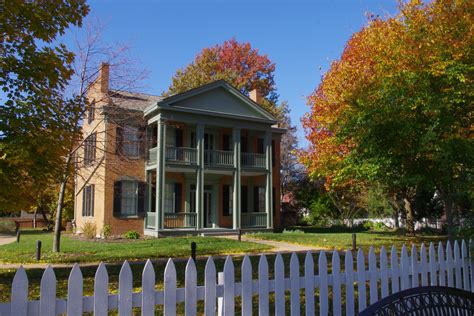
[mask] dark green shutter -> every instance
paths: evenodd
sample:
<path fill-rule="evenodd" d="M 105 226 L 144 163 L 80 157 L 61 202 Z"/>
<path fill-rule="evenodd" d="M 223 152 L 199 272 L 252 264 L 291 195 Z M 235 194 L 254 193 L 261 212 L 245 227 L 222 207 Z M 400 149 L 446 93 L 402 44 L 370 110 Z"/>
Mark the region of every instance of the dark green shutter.
<path fill-rule="evenodd" d="M 82 193 L 83 198 L 82 205 L 82 215 L 83 217 L 86 216 L 86 207 L 87 203 L 86 202 L 86 198 L 87 194 L 86 193 L 87 187 L 86 185 L 83 189 L 83 195 Z"/>
<path fill-rule="evenodd" d="M 273 139 L 272 141 L 271 153 L 272 157 L 271 155 L 272 159 L 272 167 L 276 166 L 275 165 L 275 142 Z"/>
<path fill-rule="evenodd" d="M 117 126 L 116 131 L 116 137 L 115 152 L 116 154 L 121 155 L 123 152 L 123 127 L 119 126 Z"/>
<path fill-rule="evenodd" d="M 95 190 L 95 186 L 96 185 L 92 184 L 89 186 L 90 190 L 90 216 L 94 217 L 94 208 Z"/>
<path fill-rule="evenodd" d="M 145 212 L 146 199 L 146 195 L 147 183 L 145 182 L 138 182 L 138 204 L 137 215 L 143 215 Z"/>
<path fill-rule="evenodd" d="M 114 215 L 120 215 L 121 211 L 121 181 L 118 181 L 114 182 L 114 196 L 113 211 Z"/>
<path fill-rule="evenodd" d="M 229 206 L 230 202 L 229 198 L 230 190 L 230 186 L 228 185 L 223 185 L 223 194 L 222 198 L 223 208 L 223 215 L 229 215 L 230 211 Z"/>
<path fill-rule="evenodd" d="M 253 190 L 254 195 L 253 193 L 254 210 L 252 211 L 256 212 L 259 212 L 259 198 L 258 193 L 259 189 L 258 187 L 254 187 Z"/>
<path fill-rule="evenodd" d="M 247 211 L 248 213 L 248 187 L 246 186 L 242 186 L 241 189 L 241 211 L 246 213 Z"/>
<path fill-rule="evenodd" d="M 176 129 L 175 132 L 175 146 L 178 147 L 183 147 L 183 130 L 181 129 Z"/>
<path fill-rule="evenodd" d="M 257 153 L 262 154 L 266 153 L 265 152 L 264 145 L 264 139 L 260 138 L 258 138 L 257 141 Z"/>
<path fill-rule="evenodd" d="M 174 187 L 175 199 L 175 211 L 176 213 L 181 212 L 182 208 L 182 184 L 180 183 L 175 183 Z"/>

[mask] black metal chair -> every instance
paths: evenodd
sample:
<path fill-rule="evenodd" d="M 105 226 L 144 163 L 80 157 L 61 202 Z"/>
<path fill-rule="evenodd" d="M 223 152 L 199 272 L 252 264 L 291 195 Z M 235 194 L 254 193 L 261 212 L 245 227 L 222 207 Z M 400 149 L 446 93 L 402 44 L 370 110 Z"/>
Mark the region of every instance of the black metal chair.
<path fill-rule="evenodd" d="M 359 314 L 359 316 L 380 315 L 414 315 L 419 316 L 424 315 L 455 316 L 474 315 L 474 293 L 456 288 L 437 286 L 426 286 L 413 288 L 401 291 L 386 297 L 369 306 Z"/>

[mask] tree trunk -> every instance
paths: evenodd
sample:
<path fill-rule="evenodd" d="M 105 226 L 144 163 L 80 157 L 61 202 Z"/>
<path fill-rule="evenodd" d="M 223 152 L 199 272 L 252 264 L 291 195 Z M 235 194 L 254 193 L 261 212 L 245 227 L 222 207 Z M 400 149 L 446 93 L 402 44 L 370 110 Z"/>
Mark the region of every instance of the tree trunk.
<path fill-rule="evenodd" d="M 36 228 L 37 224 L 36 220 L 37 216 L 38 207 L 36 207 L 34 211 L 33 224 L 33 228 Z"/>
<path fill-rule="evenodd" d="M 411 236 L 415 236 L 414 217 L 414 215 L 411 203 L 408 198 L 404 198 L 403 200 L 404 202 L 404 206 L 406 213 L 406 222 L 408 233 Z"/>
<path fill-rule="evenodd" d="M 54 229 L 53 252 L 60 252 L 60 240 L 61 236 L 62 216 L 63 207 L 66 188 L 69 176 L 69 168 L 71 160 L 71 155 L 68 155 L 64 171 L 63 179 L 61 183 L 58 197 L 56 213 L 55 224 Z"/>

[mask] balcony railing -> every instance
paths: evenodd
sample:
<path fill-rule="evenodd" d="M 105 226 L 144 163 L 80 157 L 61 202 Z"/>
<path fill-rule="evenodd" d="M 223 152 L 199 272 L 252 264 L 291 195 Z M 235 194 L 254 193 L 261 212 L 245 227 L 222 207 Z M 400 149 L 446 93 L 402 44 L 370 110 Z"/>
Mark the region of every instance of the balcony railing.
<path fill-rule="evenodd" d="M 165 213 L 164 217 L 164 228 L 195 228 L 196 226 L 196 213 L 190 213 L 181 212 L 179 213 Z"/>
<path fill-rule="evenodd" d="M 157 147 L 156 147 L 149 149 L 148 154 L 147 164 L 149 165 L 153 165 L 157 163 Z"/>
<path fill-rule="evenodd" d="M 166 150 L 166 161 L 180 164 L 195 165 L 197 162 L 197 149 L 193 148 L 179 147 L 167 147 Z"/>
<path fill-rule="evenodd" d="M 234 157 L 233 159 L 234 154 L 232 151 L 210 150 L 205 150 L 204 155 L 204 161 L 206 165 L 213 166 L 233 166 L 233 165 Z"/>
<path fill-rule="evenodd" d="M 247 227 L 245 228 L 254 227 L 266 227 L 267 225 L 267 213 L 259 212 L 255 212 L 253 213 L 241 213 L 241 221 L 242 227 Z"/>
<path fill-rule="evenodd" d="M 147 212 L 146 217 L 146 228 L 147 228 L 155 229 L 155 227 L 156 221 L 155 223 L 156 217 L 156 213 L 154 212 Z"/>
<path fill-rule="evenodd" d="M 266 155 L 264 154 L 250 153 L 241 153 L 241 164 L 243 167 L 264 168 L 265 168 L 266 159 Z"/>

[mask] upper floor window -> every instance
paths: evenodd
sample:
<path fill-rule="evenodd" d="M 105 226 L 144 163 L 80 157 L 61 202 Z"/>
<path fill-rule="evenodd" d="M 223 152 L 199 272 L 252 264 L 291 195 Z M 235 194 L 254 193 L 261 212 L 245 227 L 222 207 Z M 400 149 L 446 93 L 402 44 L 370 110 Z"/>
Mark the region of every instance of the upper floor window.
<path fill-rule="evenodd" d="M 265 152 L 264 139 L 262 138 L 258 138 L 257 141 L 257 153 L 260 154 L 264 154 Z"/>
<path fill-rule="evenodd" d="M 84 163 L 85 165 L 89 165 L 93 163 L 95 161 L 96 157 L 96 133 L 93 133 L 86 138 L 84 142 Z"/>
<path fill-rule="evenodd" d="M 87 110 L 87 116 L 88 124 L 89 124 L 94 121 L 95 117 L 95 101 L 94 99 L 88 107 Z"/>
<path fill-rule="evenodd" d="M 94 184 L 84 186 L 83 191 L 82 216 L 94 216 L 94 200 L 95 188 Z"/>
<path fill-rule="evenodd" d="M 233 193 L 232 186 L 228 185 L 224 185 L 223 188 L 223 215 L 227 216 L 232 214 L 233 212 Z"/>
<path fill-rule="evenodd" d="M 138 157 L 140 154 L 142 144 L 141 139 L 142 130 L 138 127 L 132 126 L 127 126 L 121 127 L 117 127 L 116 134 L 116 148 L 117 153 L 121 154 L 127 157 Z"/>
<path fill-rule="evenodd" d="M 254 212 L 265 212 L 265 187 L 254 187 Z"/>
<path fill-rule="evenodd" d="M 123 180 L 121 181 L 116 181 L 114 184 L 114 215 L 119 216 L 136 216 L 141 214 L 145 212 L 145 201 L 146 183 L 133 180 Z"/>

